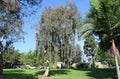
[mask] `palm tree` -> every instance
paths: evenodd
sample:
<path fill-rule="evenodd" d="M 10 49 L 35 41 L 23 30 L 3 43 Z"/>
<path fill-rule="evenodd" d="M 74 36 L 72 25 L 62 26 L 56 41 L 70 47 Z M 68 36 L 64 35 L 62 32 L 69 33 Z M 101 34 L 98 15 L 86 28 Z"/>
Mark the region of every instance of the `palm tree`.
<path fill-rule="evenodd" d="M 118 41 L 120 38 L 119 39 L 120 35 L 120 22 L 119 18 L 120 14 L 119 15 L 120 9 L 119 11 L 120 7 L 120 1 L 118 0 L 108 1 L 110 0 L 97 0 L 97 5 L 95 0 L 91 0 L 91 9 L 87 16 L 87 20 L 88 19 L 86 24 L 85 24 L 81 27 L 78 29 L 78 31 L 80 34 L 80 36 L 86 37 L 92 34 L 96 35 L 98 36 L 100 40 L 99 44 L 101 48 L 105 51 L 108 50 L 111 44 L 111 42 L 112 40 L 118 42 L 120 41 Z M 120 79 L 119 68 L 119 66 L 118 66 L 116 62 L 116 70 L 117 68 L 118 74 L 118 79 Z M 117 63 L 118 59 L 117 61 L 118 57 L 117 59 L 118 56 L 115 54 L 114 53 L 115 60 Z M 119 48 L 119 43 L 117 43 L 116 44 Z M 113 43 L 112 41 L 112 45 L 113 47 Z M 115 52 L 118 53 L 120 52 Z M 114 43 L 115 45 L 115 42 Z"/>

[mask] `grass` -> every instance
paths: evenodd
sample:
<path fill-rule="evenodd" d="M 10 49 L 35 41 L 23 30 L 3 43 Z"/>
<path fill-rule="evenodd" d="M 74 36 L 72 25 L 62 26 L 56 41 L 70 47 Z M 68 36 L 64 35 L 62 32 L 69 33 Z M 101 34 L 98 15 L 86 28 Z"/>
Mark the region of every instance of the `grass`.
<path fill-rule="evenodd" d="M 83 69 L 79 70 L 67 69 L 52 69 L 54 70 L 50 70 L 50 77 L 46 79 L 117 79 L 117 78 L 116 74 L 115 69 Z M 37 79 L 39 75 L 40 76 L 43 75 L 44 71 L 45 70 L 37 70 L 21 69 L 4 69 L 4 79 Z"/>

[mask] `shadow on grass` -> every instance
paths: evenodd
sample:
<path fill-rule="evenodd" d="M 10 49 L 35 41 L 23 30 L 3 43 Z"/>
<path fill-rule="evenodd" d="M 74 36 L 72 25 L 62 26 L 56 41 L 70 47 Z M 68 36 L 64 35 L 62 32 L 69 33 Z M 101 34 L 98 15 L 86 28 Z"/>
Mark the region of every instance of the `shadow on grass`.
<path fill-rule="evenodd" d="M 79 71 L 83 73 L 85 74 L 83 75 L 90 77 L 89 79 L 117 79 L 116 69 L 80 69 Z M 4 76 L 5 78 L 3 79 L 37 79 L 39 75 L 43 75 L 45 71 L 46 70 L 42 70 L 38 71 L 38 69 L 36 72 L 36 70 L 32 73 L 29 74 L 29 73 L 24 72 L 24 70 L 8 70 L 4 71 Z M 72 71 L 68 69 L 51 69 L 50 72 L 50 76 L 61 75 L 68 75 L 70 74 L 68 73 Z"/>
<path fill-rule="evenodd" d="M 64 69 L 52 69 L 54 70 L 50 70 L 49 75 L 50 73 L 50 76 L 60 75 L 65 74 L 67 75 L 68 72 L 70 72 L 70 70 Z M 43 71 L 39 71 L 34 75 L 38 76 L 39 75 L 43 75 L 45 71 L 46 70 L 41 70 Z"/>
<path fill-rule="evenodd" d="M 37 73 L 34 72 L 31 74 L 26 73 L 24 70 L 13 70 L 15 69 L 12 70 L 8 69 L 10 70 L 5 70 L 4 73 L 4 78 L 2 79 L 37 79 L 39 75 L 43 75 L 45 71 L 46 70 L 42 70 L 35 72 Z M 54 70 L 50 70 L 50 76 L 58 75 L 62 74 L 66 74 L 70 71 L 66 69 L 52 69 Z"/>
<path fill-rule="evenodd" d="M 5 70 L 4 73 L 4 78 L 2 79 L 37 79 L 37 77 L 35 75 L 31 74 L 24 73 L 26 72 L 23 70 L 9 69 L 7 70 Z"/>
<path fill-rule="evenodd" d="M 81 69 L 81 71 L 85 71 L 87 76 L 89 76 L 95 79 L 117 79 L 117 77 L 116 70 L 114 69 Z"/>
<path fill-rule="evenodd" d="M 18 70 L 14 69 L 10 69 L 6 71 L 3 72 L 7 73 L 11 72 L 12 73 L 16 73 L 20 72 L 20 73 L 25 71 L 23 70 Z"/>
<path fill-rule="evenodd" d="M 31 74 L 18 73 L 10 73 L 8 74 L 4 74 L 4 78 L 2 79 L 36 79 L 38 78 Z"/>

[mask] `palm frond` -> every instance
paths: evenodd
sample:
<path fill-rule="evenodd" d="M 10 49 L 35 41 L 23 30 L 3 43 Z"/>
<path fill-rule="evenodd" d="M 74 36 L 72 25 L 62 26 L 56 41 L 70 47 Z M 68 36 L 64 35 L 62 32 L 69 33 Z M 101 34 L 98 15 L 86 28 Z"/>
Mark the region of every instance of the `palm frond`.
<path fill-rule="evenodd" d="M 84 38 L 88 37 L 93 34 L 93 31 L 85 31 L 87 32 L 82 33 L 77 37 L 80 39 L 84 39 Z"/>
<path fill-rule="evenodd" d="M 86 24 L 85 24 L 81 27 L 78 29 L 77 30 L 79 34 L 79 38 L 84 38 L 91 35 L 93 33 L 94 29 L 94 24 L 88 23 Z"/>
<path fill-rule="evenodd" d="M 110 29 L 112 30 L 118 28 L 120 28 L 120 21 L 119 21 Z"/>
<path fill-rule="evenodd" d="M 94 28 L 94 24 L 88 23 L 86 24 L 85 24 L 81 27 L 80 27 L 76 30 L 80 33 L 86 31 L 95 29 Z"/>

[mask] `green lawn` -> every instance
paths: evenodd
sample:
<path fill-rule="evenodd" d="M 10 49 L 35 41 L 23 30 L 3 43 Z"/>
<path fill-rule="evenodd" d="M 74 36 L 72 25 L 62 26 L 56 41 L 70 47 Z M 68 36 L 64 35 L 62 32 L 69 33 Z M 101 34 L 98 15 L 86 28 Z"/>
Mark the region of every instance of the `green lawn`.
<path fill-rule="evenodd" d="M 61 69 L 53 69 L 55 70 L 51 70 L 50 73 L 50 77 L 47 79 L 117 79 L 115 69 L 83 69 L 79 70 L 65 69 L 59 70 Z M 37 79 L 39 74 L 39 76 L 42 75 L 43 75 L 44 71 L 45 70 L 37 70 L 21 69 L 4 69 L 4 76 L 5 78 L 3 79 Z"/>

